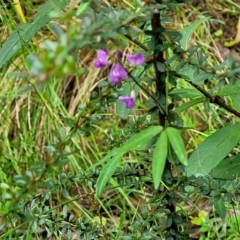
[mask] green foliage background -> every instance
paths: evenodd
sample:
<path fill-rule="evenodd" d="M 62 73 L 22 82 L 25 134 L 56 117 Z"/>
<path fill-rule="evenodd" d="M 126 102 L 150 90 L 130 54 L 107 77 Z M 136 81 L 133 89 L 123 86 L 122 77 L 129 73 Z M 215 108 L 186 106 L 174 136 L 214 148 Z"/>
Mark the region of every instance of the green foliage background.
<path fill-rule="evenodd" d="M 219 52 L 218 44 L 224 48 L 224 31 L 220 40 L 216 33 L 222 26 L 224 14 L 236 20 L 238 7 L 233 1 L 216 1 L 211 5 L 185 1 L 101 1 L 95 0 L 78 2 L 62 0 L 51 0 L 36 6 L 28 0 L 26 6 L 15 3 L 8 5 L 1 0 L 2 38 L 0 51 L 1 103 L 0 126 L 0 239 L 173 239 L 237 239 L 239 232 L 239 169 L 239 82 L 239 59 L 231 56 L 224 58 Z M 129 80 L 116 86 L 109 83 L 108 77 L 111 66 L 118 60 L 115 55 L 118 49 L 125 53 L 144 52 L 145 66 L 128 66 Z M 108 49 L 110 66 L 106 69 L 94 69 L 93 64 L 98 49 Z M 131 88 L 135 91 L 137 98 L 134 109 L 127 109 L 117 101 L 118 95 L 129 95 Z M 154 27 L 153 19 L 160 13 L 160 29 Z M 19 8 L 23 10 L 27 23 L 20 23 Z M 219 8 L 224 13 L 217 18 L 213 16 Z M 162 84 L 162 92 L 158 92 L 160 79 Z M 163 62 L 158 61 L 161 54 Z M 232 46 L 238 51 L 237 44 Z"/>

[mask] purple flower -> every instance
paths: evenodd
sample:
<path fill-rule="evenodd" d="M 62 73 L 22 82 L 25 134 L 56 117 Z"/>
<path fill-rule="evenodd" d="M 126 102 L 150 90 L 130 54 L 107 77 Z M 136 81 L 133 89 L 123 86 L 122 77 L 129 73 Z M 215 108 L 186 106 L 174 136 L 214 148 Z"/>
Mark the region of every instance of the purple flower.
<path fill-rule="evenodd" d="M 119 95 L 118 100 L 124 103 L 128 109 L 133 107 L 135 103 L 135 97 L 136 99 L 134 91 L 132 91 L 130 97 L 126 96 L 120 96 Z"/>
<path fill-rule="evenodd" d="M 143 64 L 145 60 L 144 61 L 144 57 L 142 53 L 138 53 L 134 54 L 127 54 L 127 59 L 129 63 L 135 66 L 137 65 L 141 65 Z"/>
<path fill-rule="evenodd" d="M 108 54 L 106 50 L 98 50 L 97 55 L 97 60 L 93 61 L 95 62 L 93 63 L 96 68 L 102 68 L 108 66 L 107 56 Z"/>
<path fill-rule="evenodd" d="M 116 84 L 120 82 L 122 79 L 126 79 L 128 78 L 128 74 L 126 70 L 119 64 L 115 64 L 112 68 L 110 72 L 110 80 L 111 82 Z"/>
<path fill-rule="evenodd" d="M 117 50 L 117 56 L 120 60 L 123 56 L 123 53 L 119 50 Z"/>

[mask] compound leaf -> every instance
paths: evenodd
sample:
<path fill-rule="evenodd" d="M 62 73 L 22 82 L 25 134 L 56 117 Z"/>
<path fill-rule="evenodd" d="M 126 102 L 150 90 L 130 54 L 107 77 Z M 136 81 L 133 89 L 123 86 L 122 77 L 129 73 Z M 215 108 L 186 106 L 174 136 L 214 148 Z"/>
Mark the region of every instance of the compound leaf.
<path fill-rule="evenodd" d="M 162 126 L 152 126 L 134 135 L 121 146 L 110 151 L 101 161 L 101 162 L 106 160 L 110 158 L 115 156 L 119 156 L 119 157 L 123 155 L 129 151 L 140 150 L 144 149 L 149 141 L 155 136 L 163 130 Z"/>
<path fill-rule="evenodd" d="M 101 164 L 105 161 L 109 159 L 108 163 L 103 167 L 97 180 L 96 187 L 96 192 L 98 197 L 100 197 L 107 183 L 110 179 L 117 168 L 118 162 L 122 155 L 123 155 L 129 151 L 138 150 L 144 149 L 148 142 L 155 136 L 162 131 L 162 127 L 160 126 L 153 126 L 149 128 L 144 130 L 134 135 L 121 146 L 118 148 L 112 150 L 102 159 L 96 164 L 92 167 L 96 167 L 96 166 Z"/>

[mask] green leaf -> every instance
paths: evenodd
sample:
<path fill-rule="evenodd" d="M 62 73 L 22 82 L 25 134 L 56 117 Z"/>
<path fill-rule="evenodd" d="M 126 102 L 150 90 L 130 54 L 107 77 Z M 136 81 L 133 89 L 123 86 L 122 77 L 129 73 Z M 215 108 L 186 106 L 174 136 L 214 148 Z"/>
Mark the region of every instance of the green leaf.
<path fill-rule="evenodd" d="M 230 158 L 227 158 L 222 161 L 216 166 L 211 173 L 211 177 L 215 178 L 213 179 L 218 179 L 233 180 L 239 177 L 240 177 L 240 154 Z"/>
<path fill-rule="evenodd" d="M 156 143 L 156 146 L 153 154 L 152 165 L 152 171 L 154 186 L 154 187 L 156 191 L 159 187 L 164 169 L 166 161 L 168 149 L 168 142 L 167 135 L 166 131 L 162 131 Z"/>
<path fill-rule="evenodd" d="M 178 113 L 171 111 L 170 110 L 168 115 L 169 123 L 173 125 L 177 128 L 183 128 L 183 121 L 181 117 L 180 117 Z"/>
<path fill-rule="evenodd" d="M 224 46 L 230 48 L 228 47 L 233 47 L 237 42 L 234 40 L 230 40 L 232 41 L 228 41 L 224 42 Z"/>
<path fill-rule="evenodd" d="M 68 4 L 70 0 L 51 0 L 46 3 L 40 7 L 38 12 L 35 17 L 32 23 L 27 23 L 22 25 L 11 34 L 7 39 L 0 50 L 0 68 L 20 49 L 43 27 L 53 19 L 53 16 L 50 16 L 50 13 L 55 10 L 60 10 L 64 8 Z"/>
<path fill-rule="evenodd" d="M 235 76 L 237 74 L 238 75 L 240 71 L 240 67 L 236 67 L 238 68 L 231 69 L 230 72 L 229 70 L 226 76 L 228 78 Z"/>
<path fill-rule="evenodd" d="M 236 94 L 240 94 L 240 88 L 239 84 L 232 85 L 230 84 L 228 85 L 226 85 L 221 88 L 217 93 L 218 96 L 228 96 Z"/>
<path fill-rule="evenodd" d="M 143 148 L 149 141 L 152 138 L 162 131 L 162 127 L 160 126 L 153 126 L 149 128 L 142 131 L 138 133 L 133 136 L 120 147 L 112 150 L 102 159 L 96 164 L 95 164 L 91 167 L 95 167 L 101 164 L 108 159 L 110 159 L 108 163 L 103 167 L 97 180 L 96 187 L 97 196 L 99 197 L 102 193 L 104 189 L 104 188 L 116 169 L 119 160 L 122 155 L 131 150 L 139 150 Z"/>
<path fill-rule="evenodd" d="M 30 85 L 29 86 L 23 87 L 16 91 L 16 93 L 14 95 L 15 98 L 19 97 L 34 90 L 34 86 Z"/>
<path fill-rule="evenodd" d="M 181 31 L 182 37 L 181 42 L 180 40 L 180 44 L 183 50 L 187 50 L 187 46 L 190 38 L 192 34 L 196 29 L 199 25 L 208 20 L 208 18 L 204 18 L 200 19 L 192 24 L 188 26 Z"/>
<path fill-rule="evenodd" d="M 180 134 L 179 130 L 178 130 L 174 128 L 170 127 L 166 129 L 167 135 L 171 145 L 174 151 L 177 156 L 179 161 L 184 165 L 187 166 L 188 164 L 186 152 L 183 140 Z"/>
<path fill-rule="evenodd" d="M 184 98 L 192 98 L 190 99 L 202 96 L 203 94 L 199 91 L 195 89 L 192 89 L 182 88 L 180 89 L 175 89 L 169 92 L 169 94 L 171 97 L 175 97 L 176 95 L 176 97 L 181 99 Z"/>
<path fill-rule="evenodd" d="M 166 67 L 163 63 L 159 62 L 156 62 L 157 68 L 160 72 L 165 72 L 166 71 Z"/>
<path fill-rule="evenodd" d="M 205 176 L 209 174 L 211 170 L 215 168 L 240 141 L 240 124 L 234 124 L 220 129 L 211 135 L 204 141 L 200 145 L 193 153 L 190 158 L 188 162 L 188 167 L 185 168 L 187 176 L 197 175 L 201 175 Z"/>
<path fill-rule="evenodd" d="M 199 85 L 204 84 L 204 82 L 206 79 L 211 80 L 213 76 L 213 74 L 204 72 L 203 70 L 200 70 L 196 67 L 191 65 L 187 65 L 189 66 L 184 67 L 178 71 L 178 74 L 182 76 L 184 78 L 190 81 Z M 196 74 L 195 76 L 197 70 L 198 72 L 197 76 Z"/>
<path fill-rule="evenodd" d="M 118 229 L 119 227 L 119 230 L 122 230 L 125 225 L 126 221 L 126 213 L 124 212 L 123 211 L 120 215 L 119 223 L 118 227 L 119 225 Z"/>
<path fill-rule="evenodd" d="M 100 197 L 107 183 L 110 179 L 114 173 L 118 165 L 119 159 L 119 157 L 114 157 L 105 165 L 101 171 L 96 183 L 96 191 L 97 197 Z"/>
<path fill-rule="evenodd" d="M 214 32 L 214 35 L 217 37 L 219 37 L 223 35 L 223 30 L 222 29 L 218 29 L 218 30 Z"/>
<path fill-rule="evenodd" d="M 144 130 L 134 135 L 121 146 L 118 148 L 112 150 L 100 161 L 105 161 L 110 158 L 113 157 L 117 156 L 120 157 L 129 151 L 137 150 L 141 150 L 144 149 L 147 144 L 151 139 L 152 138 L 162 131 L 162 126 L 153 126 L 149 128 Z"/>
<path fill-rule="evenodd" d="M 232 100 L 233 106 L 237 111 L 240 111 L 240 94 L 235 94 L 231 96 Z"/>
<path fill-rule="evenodd" d="M 4 203 L 0 203 L 0 213 L 1 215 L 5 215 L 9 214 L 9 213 L 11 210 L 12 201 L 5 201 Z"/>
<path fill-rule="evenodd" d="M 85 2 L 84 4 L 84 2 L 80 4 L 77 10 L 76 14 L 77 16 L 84 12 L 88 7 L 90 4 L 90 2 Z"/>
<path fill-rule="evenodd" d="M 226 209 L 225 204 L 221 196 L 219 200 L 218 198 L 218 200 L 214 202 L 214 206 L 217 213 L 218 213 L 222 220 L 224 220 L 226 216 Z"/>
<path fill-rule="evenodd" d="M 91 166 L 91 168 L 94 168 L 102 164 L 107 160 L 111 158 L 116 156 L 120 157 L 130 150 L 141 150 L 146 148 L 146 146 L 151 139 L 163 130 L 162 126 L 153 126 L 149 128 L 144 130 L 139 133 L 138 133 L 133 136 L 126 142 L 120 147 L 112 150 L 104 157 L 99 161 Z"/>
<path fill-rule="evenodd" d="M 174 111 L 179 113 L 185 111 L 189 108 L 197 104 L 205 101 L 207 99 L 204 97 L 199 97 L 197 98 L 196 98 L 185 103 L 178 107 L 174 109 Z"/>

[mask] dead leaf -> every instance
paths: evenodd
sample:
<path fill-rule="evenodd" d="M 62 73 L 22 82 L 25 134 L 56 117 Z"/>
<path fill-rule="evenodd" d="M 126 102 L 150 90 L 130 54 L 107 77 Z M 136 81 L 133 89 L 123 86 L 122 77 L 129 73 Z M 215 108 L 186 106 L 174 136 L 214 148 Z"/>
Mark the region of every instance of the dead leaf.
<path fill-rule="evenodd" d="M 237 31 L 235 39 L 235 43 L 239 43 L 240 41 L 240 15 L 239 17 L 237 27 Z"/>

